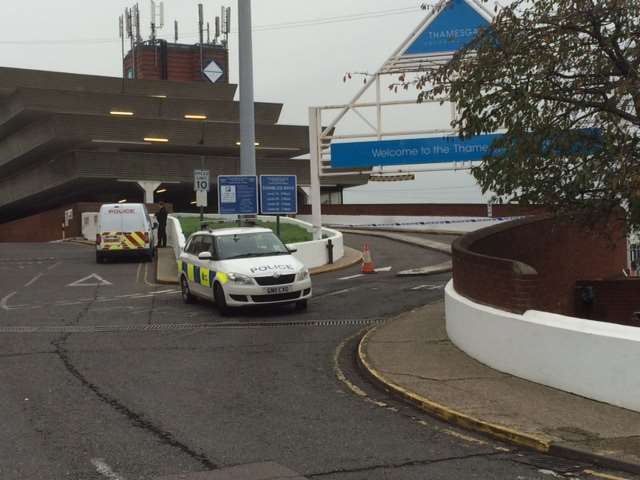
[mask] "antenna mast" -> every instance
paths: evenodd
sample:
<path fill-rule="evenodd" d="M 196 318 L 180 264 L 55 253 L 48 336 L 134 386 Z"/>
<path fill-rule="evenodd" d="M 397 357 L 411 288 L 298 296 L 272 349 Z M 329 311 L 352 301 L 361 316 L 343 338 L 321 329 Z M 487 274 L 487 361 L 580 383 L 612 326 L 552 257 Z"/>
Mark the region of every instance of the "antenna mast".
<path fill-rule="evenodd" d="M 222 21 L 222 32 L 225 38 L 222 43 L 224 47 L 228 46 L 229 35 L 231 31 L 231 7 L 222 7 L 221 11 Z"/>
<path fill-rule="evenodd" d="M 214 40 L 214 45 L 217 45 L 220 37 L 221 31 L 221 24 L 220 20 L 221 20 L 219 16 L 215 16 L 215 24 L 214 29 L 215 27 Z"/>
<path fill-rule="evenodd" d="M 132 63 L 132 67 L 131 78 L 136 79 L 137 77 L 136 53 L 135 48 L 136 43 L 135 39 L 134 30 L 134 19 L 135 9 L 125 8 L 124 17 L 124 21 L 125 27 L 126 37 L 130 39 L 131 51 Z M 124 60 L 123 62 L 123 68 L 124 66 Z M 124 38 L 123 41 L 124 44 Z"/>
<path fill-rule="evenodd" d="M 157 31 L 164 27 L 164 2 L 160 2 L 157 6 L 155 0 L 150 0 L 151 14 L 151 23 L 150 21 L 151 29 L 151 35 L 150 39 L 152 44 L 156 43 L 157 35 Z"/>
<path fill-rule="evenodd" d="M 198 4 L 199 26 L 199 32 L 200 54 L 200 68 L 201 76 L 204 76 L 204 45 L 203 46 L 204 40 L 204 17 L 203 4 Z"/>

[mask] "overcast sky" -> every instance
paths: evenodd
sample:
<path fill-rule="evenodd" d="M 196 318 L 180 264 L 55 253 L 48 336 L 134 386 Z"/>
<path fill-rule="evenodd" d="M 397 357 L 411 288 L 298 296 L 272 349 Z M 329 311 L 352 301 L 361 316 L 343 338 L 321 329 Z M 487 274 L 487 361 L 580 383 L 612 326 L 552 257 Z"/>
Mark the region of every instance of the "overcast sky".
<path fill-rule="evenodd" d="M 419 9 L 420 0 L 327 0 L 318 3 L 307 0 L 253 0 L 255 84 L 256 101 L 284 102 L 285 107 L 281 123 L 307 124 L 309 106 L 347 103 L 363 83 L 360 77 L 343 84 L 344 72 L 374 72 L 424 18 L 425 12 Z M 118 33 L 118 15 L 134 1 L 118 0 L 23 0 L 9 2 L 3 1 L 0 23 L 0 65 L 5 66 L 113 76 L 121 75 L 121 54 Z M 349 202 L 478 202 L 482 200 L 479 190 L 470 176 L 463 172 L 419 174 L 417 181 L 366 186 L 355 189 L 345 197 Z M 173 20 L 179 20 L 181 43 L 197 42 L 197 3 L 203 3 L 206 17 L 212 24 L 222 5 L 232 6 L 232 24 L 235 32 L 237 19 L 236 1 L 184 0 L 165 0 L 166 27 L 158 36 L 173 40 Z M 441 108 L 421 106 L 412 108 L 409 115 L 402 111 L 391 112 L 386 123 L 389 128 L 403 128 L 402 122 L 409 118 L 412 128 L 446 127 L 448 117 Z M 237 83 L 237 37 L 234 32 L 230 37 L 231 81 Z M 144 38 L 149 36 L 149 0 L 139 0 Z M 296 23 L 317 20 L 316 24 Z"/>

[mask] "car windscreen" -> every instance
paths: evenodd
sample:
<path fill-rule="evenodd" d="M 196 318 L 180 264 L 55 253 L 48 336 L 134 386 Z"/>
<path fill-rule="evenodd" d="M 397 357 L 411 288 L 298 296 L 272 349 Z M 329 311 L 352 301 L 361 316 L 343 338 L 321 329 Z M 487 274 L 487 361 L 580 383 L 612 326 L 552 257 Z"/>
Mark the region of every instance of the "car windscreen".
<path fill-rule="evenodd" d="M 290 253 L 286 247 L 278 237 L 271 232 L 262 232 L 260 233 L 241 234 L 220 236 L 217 237 L 217 248 L 218 258 L 222 260 L 280 255 L 286 255 Z"/>

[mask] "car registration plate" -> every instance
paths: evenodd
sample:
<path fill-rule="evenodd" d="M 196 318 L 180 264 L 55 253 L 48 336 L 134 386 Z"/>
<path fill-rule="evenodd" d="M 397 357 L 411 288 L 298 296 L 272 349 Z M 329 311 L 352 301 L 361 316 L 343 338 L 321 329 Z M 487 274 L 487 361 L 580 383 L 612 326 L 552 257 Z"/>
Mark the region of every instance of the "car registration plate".
<path fill-rule="evenodd" d="M 265 288 L 265 292 L 270 295 L 275 294 L 279 294 L 288 293 L 291 291 L 291 287 L 287 286 L 282 286 L 280 287 L 273 287 Z"/>

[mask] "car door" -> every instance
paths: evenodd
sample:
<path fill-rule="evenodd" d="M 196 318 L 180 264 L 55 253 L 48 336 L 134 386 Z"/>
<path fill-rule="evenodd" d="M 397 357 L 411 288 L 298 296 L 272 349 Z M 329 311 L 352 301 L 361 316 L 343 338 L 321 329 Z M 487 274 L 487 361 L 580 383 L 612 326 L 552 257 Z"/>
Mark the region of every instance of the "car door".
<path fill-rule="evenodd" d="M 198 244 L 199 244 L 201 236 L 192 236 L 185 248 L 181 267 L 183 272 L 187 279 L 191 292 L 198 294 L 198 289 L 197 291 L 198 284 L 196 281 L 195 270 L 197 259 Z"/>
<path fill-rule="evenodd" d="M 213 292 L 212 287 L 215 276 L 215 271 L 212 271 L 211 260 L 202 260 L 197 257 L 204 252 L 209 252 L 213 257 L 214 253 L 214 241 L 212 236 L 208 235 L 201 235 L 196 245 L 196 252 L 194 256 L 194 273 L 195 283 L 193 291 L 199 296 L 210 299 L 213 298 Z"/>

